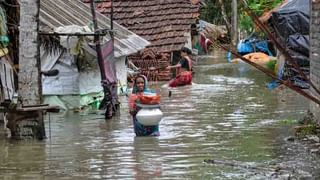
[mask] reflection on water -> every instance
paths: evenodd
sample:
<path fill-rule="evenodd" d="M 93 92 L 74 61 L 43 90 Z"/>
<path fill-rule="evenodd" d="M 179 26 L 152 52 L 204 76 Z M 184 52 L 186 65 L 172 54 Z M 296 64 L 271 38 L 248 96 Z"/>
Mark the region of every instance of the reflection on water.
<path fill-rule="evenodd" d="M 319 159 L 309 155 L 303 147 L 297 142 L 285 142 L 284 138 L 292 133 L 289 125 L 281 125 L 279 121 L 289 119 L 300 119 L 308 108 L 308 102 L 302 97 L 291 91 L 271 92 L 266 89 L 265 85 L 270 79 L 261 73 L 243 64 L 228 64 L 222 55 L 217 54 L 215 58 L 200 59 L 195 67 L 194 85 L 172 89 L 172 96 L 168 97 L 169 90 L 165 87 L 161 88 L 162 100 L 162 110 L 165 116 L 160 125 L 161 137 L 134 137 L 132 121 L 128 113 L 126 97 L 122 97 L 122 107 L 120 116 L 110 121 L 105 121 L 102 116 L 94 114 L 83 115 L 70 113 L 51 115 L 51 137 L 44 141 L 11 141 L 0 138 L 0 179 L 73 179 L 267 179 L 273 173 L 267 170 L 275 166 L 280 166 L 291 170 L 295 169 L 298 174 L 319 176 Z M 256 168 L 246 168 L 242 166 L 214 165 L 203 162 L 207 159 L 220 160 L 251 166 Z M 46 118 L 47 135 L 49 135 L 48 122 Z"/>

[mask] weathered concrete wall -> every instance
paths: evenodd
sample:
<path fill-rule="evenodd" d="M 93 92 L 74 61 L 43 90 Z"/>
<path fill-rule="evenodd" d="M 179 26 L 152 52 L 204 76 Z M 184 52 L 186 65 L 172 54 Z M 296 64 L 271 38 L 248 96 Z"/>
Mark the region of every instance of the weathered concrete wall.
<path fill-rule="evenodd" d="M 319 29 L 320 23 L 320 0 L 311 0 L 312 4 L 311 19 L 310 24 L 311 22 L 310 35 L 310 76 L 311 80 L 315 85 L 316 87 L 320 89 L 320 27 Z M 315 115 L 315 117 L 318 121 L 320 123 L 320 106 L 314 103 L 311 103 L 310 108 L 311 112 Z M 315 96 L 316 94 L 312 89 L 312 92 Z M 320 98 L 319 94 L 317 97 Z"/>
<path fill-rule="evenodd" d="M 18 77 L 19 88 L 18 92 L 20 100 L 23 105 L 35 105 L 41 103 L 41 91 L 40 61 L 40 52 L 38 44 L 39 41 L 38 36 L 38 31 L 39 27 L 37 18 L 39 13 L 39 0 L 21 0 L 20 7 L 20 21 L 19 52 L 19 68 L 20 68 Z"/>

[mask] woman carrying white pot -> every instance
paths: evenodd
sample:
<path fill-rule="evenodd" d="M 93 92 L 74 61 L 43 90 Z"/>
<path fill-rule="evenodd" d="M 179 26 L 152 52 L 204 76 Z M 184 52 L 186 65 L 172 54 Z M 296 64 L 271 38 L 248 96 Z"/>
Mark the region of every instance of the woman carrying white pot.
<path fill-rule="evenodd" d="M 129 97 L 129 101 L 128 99 L 129 105 L 129 111 L 133 118 L 134 131 L 137 137 L 138 136 L 158 136 L 160 135 L 159 130 L 159 125 L 146 126 L 137 121 L 136 115 L 140 109 L 136 106 L 136 102 L 139 98 L 139 96 L 143 95 L 144 92 L 150 92 L 150 91 L 147 86 L 147 79 L 145 76 L 141 75 L 140 75 L 135 78 L 133 88 L 132 93 Z"/>

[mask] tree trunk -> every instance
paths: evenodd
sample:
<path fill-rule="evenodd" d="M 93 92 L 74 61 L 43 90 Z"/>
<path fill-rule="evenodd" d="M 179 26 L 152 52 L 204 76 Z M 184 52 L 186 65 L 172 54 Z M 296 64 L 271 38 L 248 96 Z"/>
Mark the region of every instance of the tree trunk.
<path fill-rule="evenodd" d="M 231 30 L 232 43 L 233 47 L 236 47 L 238 42 L 238 7 L 237 0 L 232 0 L 232 32 Z"/>
<path fill-rule="evenodd" d="M 219 3 L 221 8 L 221 12 L 227 28 L 229 35 L 231 32 L 231 24 L 228 18 L 224 4 L 224 1 L 223 0 L 219 0 Z"/>

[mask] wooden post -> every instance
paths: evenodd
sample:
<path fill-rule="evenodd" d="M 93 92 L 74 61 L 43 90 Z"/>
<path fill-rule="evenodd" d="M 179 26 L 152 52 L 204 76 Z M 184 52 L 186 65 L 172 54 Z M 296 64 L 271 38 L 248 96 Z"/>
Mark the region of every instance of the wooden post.
<path fill-rule="evenodd" d="M 94 0 L 91 0 L 90 3 L 92 18 L 92 19 L 94 30 L 95 35 L 94 36 L 94 42 L 96 46 L 97 57 L 100 69 L 100 72 L 102 81 L 106 79 L 105 73 L 104 70 L 103 58 L 101 48 L 100 40 L 100 36 L 98 32 L 98 24 L 96 16 L 95 5 L 95 4 Z"/>
<path fill-rule="evenodd" d="M 94 28 L 94 32 L 97 33 L 94 37 L 94 41 L 96 46 L 97 56 L 101 74 L 102 84 L 104 91 L 104 98 L 101 103 L 106 105 L 101 105 L 106 108 L 105 117 L 106 119 L 110 119 L 115 113 L 115 109 L 118 109 L 117 88 L 117 82 L 107 82 L 110 81 L 106 76 L 105 67 L 105 60 L 102 53 L 102 50 L 100 42 L 100 36 L 98 32 L 98 24 L 96 15 L 95 4 L 94 0 L 91 0 L 90 3 L 91 10 L 93 21 Z M 114 43 L 113 38 L 113 34 L 112 30 L 110 31 L 109 32 L 111 37 L 112 43 Z M 112 57 L 114 57 L 114 45 L 112 45 Z M 113 28 L 113 21 L 111 16 L 111 28 Z M 113 7 L 111 7 L 111 12 L 113 15 Z M 115 66 L 113 66 L 113 70 L 115 73 Z M 112 85 L 112 83 L 115 83 L 115 86 Z M 111 63 L 115 63 L 113 62 L 108 62 Z M 110 2 L 113 3 L 113 1 Z M 115 100 L 116 102 L 113 101 Z"/>
<path fill-rule="evenodd" d="M 110 20 L 110 27 L 111 31 L 109 32 L 111 32 L 112 40 L 114 40 L 113 37 L 114 39 L 113 34 L 113 30 L 112 32 L 113 28 L 113 17 L 114 13 L 113 15 L 114 11 L 114 9 L 113 2 L 114 4 L 113 0 L 111 0 L 111 5 Z"/>

